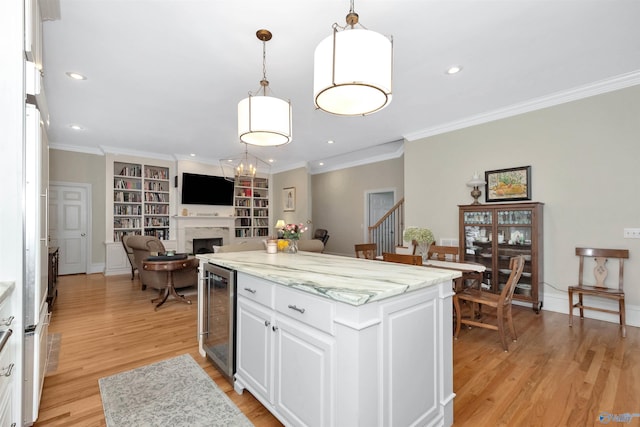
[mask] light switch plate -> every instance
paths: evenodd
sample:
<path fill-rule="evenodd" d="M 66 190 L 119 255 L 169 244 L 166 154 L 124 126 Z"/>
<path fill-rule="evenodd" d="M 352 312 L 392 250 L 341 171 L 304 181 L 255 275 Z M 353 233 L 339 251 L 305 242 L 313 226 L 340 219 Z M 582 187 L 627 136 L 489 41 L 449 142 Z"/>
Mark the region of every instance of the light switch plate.
<path fill-rule="evenodd" d="M 640 240 L 640 228 L 625 228 L 624 231 L 624 238 L 639 238 Z"/>

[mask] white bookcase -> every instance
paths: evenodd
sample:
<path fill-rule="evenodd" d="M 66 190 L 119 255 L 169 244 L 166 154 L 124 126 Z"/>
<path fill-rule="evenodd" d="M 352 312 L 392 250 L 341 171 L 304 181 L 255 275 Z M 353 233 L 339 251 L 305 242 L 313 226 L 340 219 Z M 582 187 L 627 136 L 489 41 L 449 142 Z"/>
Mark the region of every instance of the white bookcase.
<path fill-rule="evenodd" d="M 125 234 L 156 236 L 161 240 L 170 240 L 170 171 L 168 167 L 149 165 L 140 163 L 113 161 L 113 242 L 120 242 Z"/>
<path fill-rule="evenodd" d="M 252 178 L 236 178 L 234 194 L 235 234 L 235 238 L 267 237 L 269 234 L 269 179 L 260 177 Z"/>

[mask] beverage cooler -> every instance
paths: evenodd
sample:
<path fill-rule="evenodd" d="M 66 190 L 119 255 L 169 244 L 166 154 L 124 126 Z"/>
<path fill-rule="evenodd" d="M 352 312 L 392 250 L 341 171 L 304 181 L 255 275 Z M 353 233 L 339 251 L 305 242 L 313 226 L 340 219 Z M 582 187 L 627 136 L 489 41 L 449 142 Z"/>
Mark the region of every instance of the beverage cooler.
<path fill-rule="evenodd" d="M 233 377 L 235 373 L 235 345 L 236 325 L 235 318 L 236 296 L 236 271 L 227 269 L 213 264 L 201 262 L 199 286 L 198 294 L 199 302 L 198 307 L 199 313 L 198 330 L 200 353 L 207 356 L 221 373 L 233 384 Z"/>

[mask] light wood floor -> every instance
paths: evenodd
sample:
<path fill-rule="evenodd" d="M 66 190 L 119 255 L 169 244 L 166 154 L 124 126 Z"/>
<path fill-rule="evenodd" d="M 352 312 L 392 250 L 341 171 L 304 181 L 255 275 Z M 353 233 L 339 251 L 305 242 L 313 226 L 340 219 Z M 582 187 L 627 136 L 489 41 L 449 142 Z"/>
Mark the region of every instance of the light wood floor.
<path fill-rule="evenodd" d="M 593 320 L 578 321 L 573 328 L 568 328 L 566 315 L 543 311 L 538 316 L 529 308 L 514 307 L 514 316 L 520 340 L 510 344 L 510 353 L 503 352 L 496 332 L 478 329 L 462 329 L 459 340 L 454 342 L 454 417 L 456 426 L 563 426 L 603 425 L 598 421 L 599 413 L 606 412 L 611 414 L 640 413 L 640 328 L 627 327 L 627 339 L 620 338 L 617 325 Z M 228 395 L 256 426 L 281 426 L 247 391 L 240 397 L 209 362 L 198 354 L 196 338 L 196 306 L 169 302 L 156 312 L 149 300 L 156 296 L 153 290 L 140 291 L 138 279 L 131 281 L 129 276 L 104 277 L 100 274 L 59 277 L 59 296 L 54 307 L 49 333 L 61 333 L 58 369 L 46 377 L 37 426 L 105 426 L 98 384 L 99 378 L 186 353 L 191 354 L 219 386 Z M 640 416 L 626 425 L 640 425 Z"/>

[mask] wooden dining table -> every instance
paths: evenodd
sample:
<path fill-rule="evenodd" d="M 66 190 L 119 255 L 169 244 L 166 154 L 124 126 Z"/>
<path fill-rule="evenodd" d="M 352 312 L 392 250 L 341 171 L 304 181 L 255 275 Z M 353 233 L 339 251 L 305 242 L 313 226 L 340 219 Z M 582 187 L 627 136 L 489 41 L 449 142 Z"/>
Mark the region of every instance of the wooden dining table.
<path fill-rule="evenodd" d="M 459 261 L 445 261 L 430 259 L 423 262 L 423 265 L 427 267 L 459 271 L 463 274 L 461 277 L 454 279 L 454 292 L 461 292 L 465 287 L 465 280 L 472 280 L 480 287 L 482 283 L 484 274 L 486 267 L 481 264 Z"/>
<path fill-rule="evenodd" d="M 454 292 L 461 292 L 465 287 L 465 282 L 468 280 L 472 280 L 480 287 L 482 283 L 486 267 L 481 264 L 463 261 L 427 259 L 429 260 L 423 261 L 423 266 L 434 268 L 458 271 L 462 273 L 462 276 L 453 280 L 454 284 Z M 376 256 L 376 260 L 383 260 L 383 256 Z"/>

